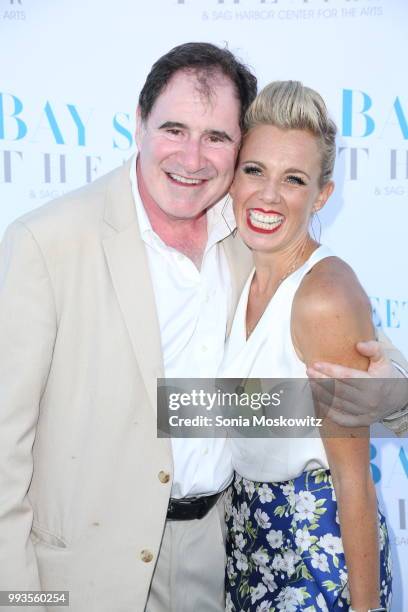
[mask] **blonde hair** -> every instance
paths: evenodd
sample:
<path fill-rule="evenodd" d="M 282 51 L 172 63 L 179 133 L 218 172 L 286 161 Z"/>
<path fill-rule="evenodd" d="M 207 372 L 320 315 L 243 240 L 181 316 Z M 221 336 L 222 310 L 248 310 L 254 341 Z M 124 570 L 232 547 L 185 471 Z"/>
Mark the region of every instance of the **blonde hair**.
<path fill-rule="evenodd" d="M 258 125 L 272 125 L 282 129 L 292 129 L 307 130 L 319 140 L 321 153 L 321 164 L 320 187 L 324 186 L 332 177 L 336 153 L 335 137 L 337 130 L 335 123 L 329 116 L 326 106 L 321 96 L 314 90 L 304 86 L 300 81 L 276 81 L 269 84 L 259 93 L 246 112 L 244 126 L 246 132 Z"/>

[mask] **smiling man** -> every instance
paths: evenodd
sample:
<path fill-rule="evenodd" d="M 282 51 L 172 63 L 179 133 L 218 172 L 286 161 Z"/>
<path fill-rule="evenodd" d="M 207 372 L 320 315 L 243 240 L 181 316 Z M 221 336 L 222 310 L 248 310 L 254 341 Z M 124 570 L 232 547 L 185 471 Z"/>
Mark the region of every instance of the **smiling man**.
<path fill-rule="evenodd" d="M 220 71 L 216 72 L 202 73 L 199 80 L 194 69 L 184 69 L 175 73 L 151 109 L 145 109 L 143 91 L 141 97 L 141 104 L 138 110 L 136 139 L 139 151 L 137 167 L 138 191 L 153 229 L 167 245 L 184 254 L 200 267 L 208 237 L 206 212 L 226 194 L 232 181 L 235 162 L 241 141 L 240 119 L 241 107 L 234 83 Z"/>
<path fill-rule="evenodd" d="M 72 612 L 192 612 L 224 611 L 224 555 L 222 493 L 232 478 L 231 457 L 222 439 L 158 439 L 156 431 L 156 378 L 161 377 L 213 377 L 222 358 L 225 337 L 242 287 L 251 266 L 250 254 L 233 233 L 234 220 L 225 198 L 233 176 L 245 111 L 256 94 L 256 79 L 230 52 L 202 42 L 178 46 L 156 62 L 147 78 L 139 99 L 137 130 L 138 157 L 86 187 L 24 216 L 9 227 L 0 252 L 0 590 L 69 590 Z"/>

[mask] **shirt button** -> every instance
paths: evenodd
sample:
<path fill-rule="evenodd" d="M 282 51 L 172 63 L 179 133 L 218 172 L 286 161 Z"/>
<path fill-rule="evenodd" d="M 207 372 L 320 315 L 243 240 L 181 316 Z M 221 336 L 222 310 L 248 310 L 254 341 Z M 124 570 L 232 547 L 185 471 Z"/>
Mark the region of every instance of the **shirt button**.
<path fill-rule="evenodd" d="M 158 473 L 158 475 L 159 481 L 164 484 L 168 483 L 170 480 L 170 474 L 162 470 Z"/>
<path fill-rule="evenodd" d="M 205 345 L 201 345 L 203 346 L 201 348 L 202 352 L 206 352 L 208 349 L 209 348 Z"/>
<path fill-rule="evenodd" d="M 152 561 L 153 560 L 153 556 L 152 552 L 146 549 L 143 549 L 140 554 L 140 557 L 143 562 L 148 563 Z"/>

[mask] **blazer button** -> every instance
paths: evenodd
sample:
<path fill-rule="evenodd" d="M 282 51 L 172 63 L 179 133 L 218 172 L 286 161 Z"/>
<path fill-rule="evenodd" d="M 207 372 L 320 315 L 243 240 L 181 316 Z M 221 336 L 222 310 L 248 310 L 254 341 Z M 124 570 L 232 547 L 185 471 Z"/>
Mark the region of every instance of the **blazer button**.
<path fill-rule="evenodd" d="M 170 474 L 162 470 L 158 473 L 158 475 L 159 481 L 164 484 L 168 483 L 170 480 Z"/>
<path fill-rule="evenodd" d="M 140 554 L 140 557 L 143 562 L 148 563 L 152 561 L 153 560 L 153 556 L 152 552 L 146 549 L 143 549 Z"/>

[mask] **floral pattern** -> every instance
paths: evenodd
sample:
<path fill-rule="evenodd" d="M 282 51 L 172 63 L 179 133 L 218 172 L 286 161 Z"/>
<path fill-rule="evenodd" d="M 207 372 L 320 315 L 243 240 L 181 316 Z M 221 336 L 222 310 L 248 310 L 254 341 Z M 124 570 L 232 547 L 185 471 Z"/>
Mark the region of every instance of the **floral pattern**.
<path fill-rule="evenodd" d="M 341 538 L 337 507 L 330 471 L 320 469 L 303 473 L 295 479 L 284 483 L 264 483 L 250 481 L 236 474 L 234 481 L 226 495 L 227 545 L 226 593 L 226 612 L 322 612 L 335 611 L 346 612 L 350 606 L 347 571 Z M 391 602 L 391 556 L 387 529 L 384 517 L 379 510 L 379 536 L 381 579 L 381 605 L 389 609 Z"/>

